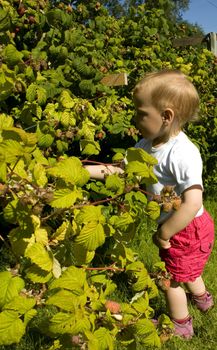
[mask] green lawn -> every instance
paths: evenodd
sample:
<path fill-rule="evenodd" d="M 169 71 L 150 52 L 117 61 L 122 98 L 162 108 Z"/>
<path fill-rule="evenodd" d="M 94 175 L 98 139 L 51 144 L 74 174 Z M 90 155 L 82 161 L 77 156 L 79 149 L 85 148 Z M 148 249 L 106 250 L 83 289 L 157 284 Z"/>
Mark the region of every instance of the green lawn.
<path fill-rule="evenodd" d="M 217 347 L 217 316 L 216 307 L 209 311 L 208 313 L 204 314 L 191 305 L 189 305 L 190 314 L 193 315 L 195 336 L 191 340 L 187 341 L 174 337 L 163 345 L 161 349 L 166 350 L 215 350 Z M 215 302 L 217 303 L 217 294 L 216 290 L 217 284 L 217 275 L 216 271 L 217 261 L 217 243 L 216 243 L 209 261 L 205 269 L 203 276 L 208 290 L 213 294 Z M 138 238 L 134 245 L 138 245 L 139 256 L 145 261 L 147 266 L 151 266 L 157 259 L 157 250 L 153 249 L 147 249 L 147 247 L 151 245 L 151 238 L 146 238 L 145 242 L 142 242 L 140 233 L 140 241 Z M 205 201 L 205 206 L 214 219 L 215 221 L 215 227 L 217 227 L 217 219 L 216 215 L 217 211 L 217 200 L 210 199 Z M 165 303 L 163 293 L 161 293 L 158 301 L 156 301 L 155 308 L 159 308 L 160 313 L 166 312 Z M 139 350 L 145 349 L 142 346 Z"/>

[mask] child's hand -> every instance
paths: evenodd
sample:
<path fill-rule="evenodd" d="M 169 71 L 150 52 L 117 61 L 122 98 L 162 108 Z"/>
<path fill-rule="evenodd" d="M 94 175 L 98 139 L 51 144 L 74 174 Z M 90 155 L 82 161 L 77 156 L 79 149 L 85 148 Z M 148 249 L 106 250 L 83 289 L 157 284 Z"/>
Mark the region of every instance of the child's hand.
<path fill-rule="evenodd" d="M 171 244 L 169 240 L 165 240 L 161 238 L 160 237 L 158 232 L 156 232 L 153 236 L 153 240 L 154 244 L 158 246 L 161 249 L 169 249 L 171 246 Z"/>

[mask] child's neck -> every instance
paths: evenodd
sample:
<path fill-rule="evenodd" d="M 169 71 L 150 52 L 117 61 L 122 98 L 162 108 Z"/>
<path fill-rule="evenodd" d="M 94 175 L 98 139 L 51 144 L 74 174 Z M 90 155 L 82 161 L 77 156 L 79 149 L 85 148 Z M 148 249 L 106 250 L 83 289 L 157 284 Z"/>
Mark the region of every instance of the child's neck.
<path fill-rule="evenodd" d="M 177 136 L 179 134 L 180 130 L 176 130 L 178 131 L 174 131 L 172 134 L 164 135 L 160 136 L 153 140 L 152 141 L 152 146 L 156 148 L 161 146 L 166 143 L 172 138 Z"/>

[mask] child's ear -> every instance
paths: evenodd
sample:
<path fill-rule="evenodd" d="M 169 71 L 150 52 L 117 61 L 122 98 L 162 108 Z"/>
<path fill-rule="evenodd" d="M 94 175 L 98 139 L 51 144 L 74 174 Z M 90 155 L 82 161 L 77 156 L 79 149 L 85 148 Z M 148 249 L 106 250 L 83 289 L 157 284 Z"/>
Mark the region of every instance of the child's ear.
<path fill-rule="evenodd" d="M 171 124 L 173 122 L 174 118 L 174 112 L 171 108 L 167 108 L 162 114 L 162 119 L 164 124 L 167 125 Z"/>

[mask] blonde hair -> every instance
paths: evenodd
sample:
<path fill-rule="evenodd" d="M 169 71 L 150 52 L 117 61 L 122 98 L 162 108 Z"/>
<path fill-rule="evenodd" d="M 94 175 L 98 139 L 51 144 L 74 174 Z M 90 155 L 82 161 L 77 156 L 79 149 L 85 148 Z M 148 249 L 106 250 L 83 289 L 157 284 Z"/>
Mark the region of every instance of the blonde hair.
<path fill-rule="evenodd" d="M 166 108 L 171 108 L 174 112 L 174 120 L 176 127 L 181 128 L 186 122 L 195 120 L 198 118 L 199 106 L 199 97 L 198 93 L 196 89 L 189 79 L 182 72 L 174 70 L 167 70 L 147 74 L 135 87 L 133 93 L 134 100 L 138 98 L 138 94 L 140 96 L 140 100 L 142 103 L 142 93 L 147 92 L 150 99 L 150 103 L 160 112 L 163 113 Z"/>

